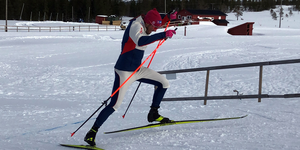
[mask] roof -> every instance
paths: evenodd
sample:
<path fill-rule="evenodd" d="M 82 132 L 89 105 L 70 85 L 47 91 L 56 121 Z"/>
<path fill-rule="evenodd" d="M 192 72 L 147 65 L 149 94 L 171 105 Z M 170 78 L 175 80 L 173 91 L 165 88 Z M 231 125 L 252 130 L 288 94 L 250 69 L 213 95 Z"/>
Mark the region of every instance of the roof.
<path fill-rule="evenodd" d="M 187 9 L 185 10 L 193 14 L 200 15 L 215 15 L 222 16 L 226 16 L 228 15 L 218 10 L 199 10 Z"/>
<path fill-rule="evenodd" d="M 215 19 L 214 21 L 213 19 L 213 22 L 220 23 L 226 23 L 224 24 L 230 23 L 226 20 L 219 20 Z"/>
<path fill-rule="evenodd" d="M 96 15 L 99 17 L 104 17 L 104 18 L 109 16 L 105 15 Z"/>

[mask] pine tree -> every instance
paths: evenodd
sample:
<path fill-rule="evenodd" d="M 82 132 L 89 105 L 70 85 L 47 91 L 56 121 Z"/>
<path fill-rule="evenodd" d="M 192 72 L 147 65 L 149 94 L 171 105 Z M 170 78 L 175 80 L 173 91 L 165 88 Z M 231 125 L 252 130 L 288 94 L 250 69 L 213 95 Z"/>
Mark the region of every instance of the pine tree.
<path fill-rule="evenodd" d="M 277 20 L 277 15 L 275 11 L 273 11 L 271 15 L 272 15 L 272 19 Z"/>

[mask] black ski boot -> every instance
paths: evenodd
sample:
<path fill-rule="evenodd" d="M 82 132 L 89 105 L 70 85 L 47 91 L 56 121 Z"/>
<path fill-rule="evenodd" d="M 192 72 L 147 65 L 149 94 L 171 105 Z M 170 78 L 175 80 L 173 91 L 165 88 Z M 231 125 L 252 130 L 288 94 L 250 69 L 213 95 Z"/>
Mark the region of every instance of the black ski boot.
<path fill-rule="evenodd" d="M 95 146 L 96 145 L 95 140 L 95 139 L 98 129 L 93 128 L 92 127 L 86 135 L 84 139 L 85 143 L 86 142 L 91 146 Z"/>
<path fill-rule="evenodd" d="M 168 118 L 161 116 L 158 112 L 158 108 L 156 107 L 151 107 L 151 108 L 148 114 L 148 122 L 159 121 L 157 122 L 164 123 L 169 123 L 174 121 L 172 120 L 171 120 Z"/>

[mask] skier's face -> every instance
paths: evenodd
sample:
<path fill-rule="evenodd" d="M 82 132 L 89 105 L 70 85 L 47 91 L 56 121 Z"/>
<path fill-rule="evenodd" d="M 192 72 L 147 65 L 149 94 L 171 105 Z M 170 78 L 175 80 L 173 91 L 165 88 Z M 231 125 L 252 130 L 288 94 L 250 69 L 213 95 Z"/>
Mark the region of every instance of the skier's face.
<path fill-rule="evenodd" d="M 146 22 L 146 34 L 148 34 L 148 35 L 152 33 L 153 31 L 156 32 L 157 28 L 151 24 L 147 24 Z"/>

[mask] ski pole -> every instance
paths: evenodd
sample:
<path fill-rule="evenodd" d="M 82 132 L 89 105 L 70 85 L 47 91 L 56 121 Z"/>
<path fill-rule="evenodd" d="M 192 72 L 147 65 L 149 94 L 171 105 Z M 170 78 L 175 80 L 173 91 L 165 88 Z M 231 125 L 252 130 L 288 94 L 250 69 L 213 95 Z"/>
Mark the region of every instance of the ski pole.
<path fill-rule="evenodd" d="M 121 117 L 125 118 L 125 116 L 129 108 L 130 107 L 133 100 L 141 84 L 141 81 L 137 87 L 137 89 L 136 89 L 134 94 L 125 112 L 123 116 Z M 149 68 L 150 65 L 152 61 L 155 54 L 156 54 L 156 49 L 155 52 L 152 57 L 149 63 L 147 68 Z M 166 40 L 162 40 L 164 41 L 159 45 L 157 46 L 157 50 L 161 44 L 162 46 L 162 43 Z"/>
<path fill-rule="evenodd" d="M 125 84 L 125 82 L 126 84 L 128 80 L 141 68 L 150 57 L 154 55 L 159 47 L 159 45 L 142 63 L 130 76 L 126 79 L 118 89 L 114 91 L 108 99 L 102 103 L 102 104 L 88 119 L 76 130 L 72 133 L 71 132 L 71 137 L 85 124 L 88 120 L 106 104 L 107 104 L 107 101 L 113 97 Z"/>
<path fill-rule="evenodd" d="M 87 122 L 89 121 L 92 116 L 96 114 L 103 106 L 107 104 L 108 100 L 110 100 L 127 82 L 141 67 L 145 64 L 148 59 L 152 56 L 150 63 L 148 65 L 148 69 L 150 65 L 157 50 L 164 42 L 166 40 L 160 40 L 158 45 L 154 51 L 149 55 L 135 71 L 123 82 L 121 86 L 119 86 L 119 88 L 113 92 L 109 98 L 103 102 L 102 103 L 102 104 L 88 119 L 84 121 L 84 123 L 72 133 L 71 132 L 71 137 Z M 169 21 L 165 29 L 165 32 L 166 30 L 169 25 L 170 21 Z M 125 117 L 125 113 L 124 115 L 123 119 Z M 130 103 L 131 103 L 133 99 L 132 99 Z M 127 109 L 126 112 L 128 109 L 127 107 Z M 136 91 L 137 93 L 137 90 Z"/>
<path fill-rule="evenodd" d="M 137 89 L 136 89 L 132 98 L 125 112 L 122 117 L 125 118 L 125 114 L 126 115 L 129 108 L 130 107 L 133 100 L 141 84 L 141 81 L 137 87 Z M 150 67 L 150 63 L 151 64 L 154 57 L 156 53 L 156 51 L 165 41 L 165 39 L 161 40 L 160 40 L 155 50 L 155 52 L 152 57 L 147 67 L 148 69 Z M 166 31 L 170 23 L 170 21 L 169 21 L 164 31 Z M 176 27 L 175 31 L 177 29 Z"/>
<path fill-rule="evenodd" d="M 83 124 L 72 133 L 71 132 L 71 137 L 85 124 L 91 117 L 105 105 L 107 104 L 107 102 L 111 97 L 108 98 L 108 99 L 103 102 L 102 103 L 102 104 L 90 117 L 86 120 L 85 121 Z"/>

